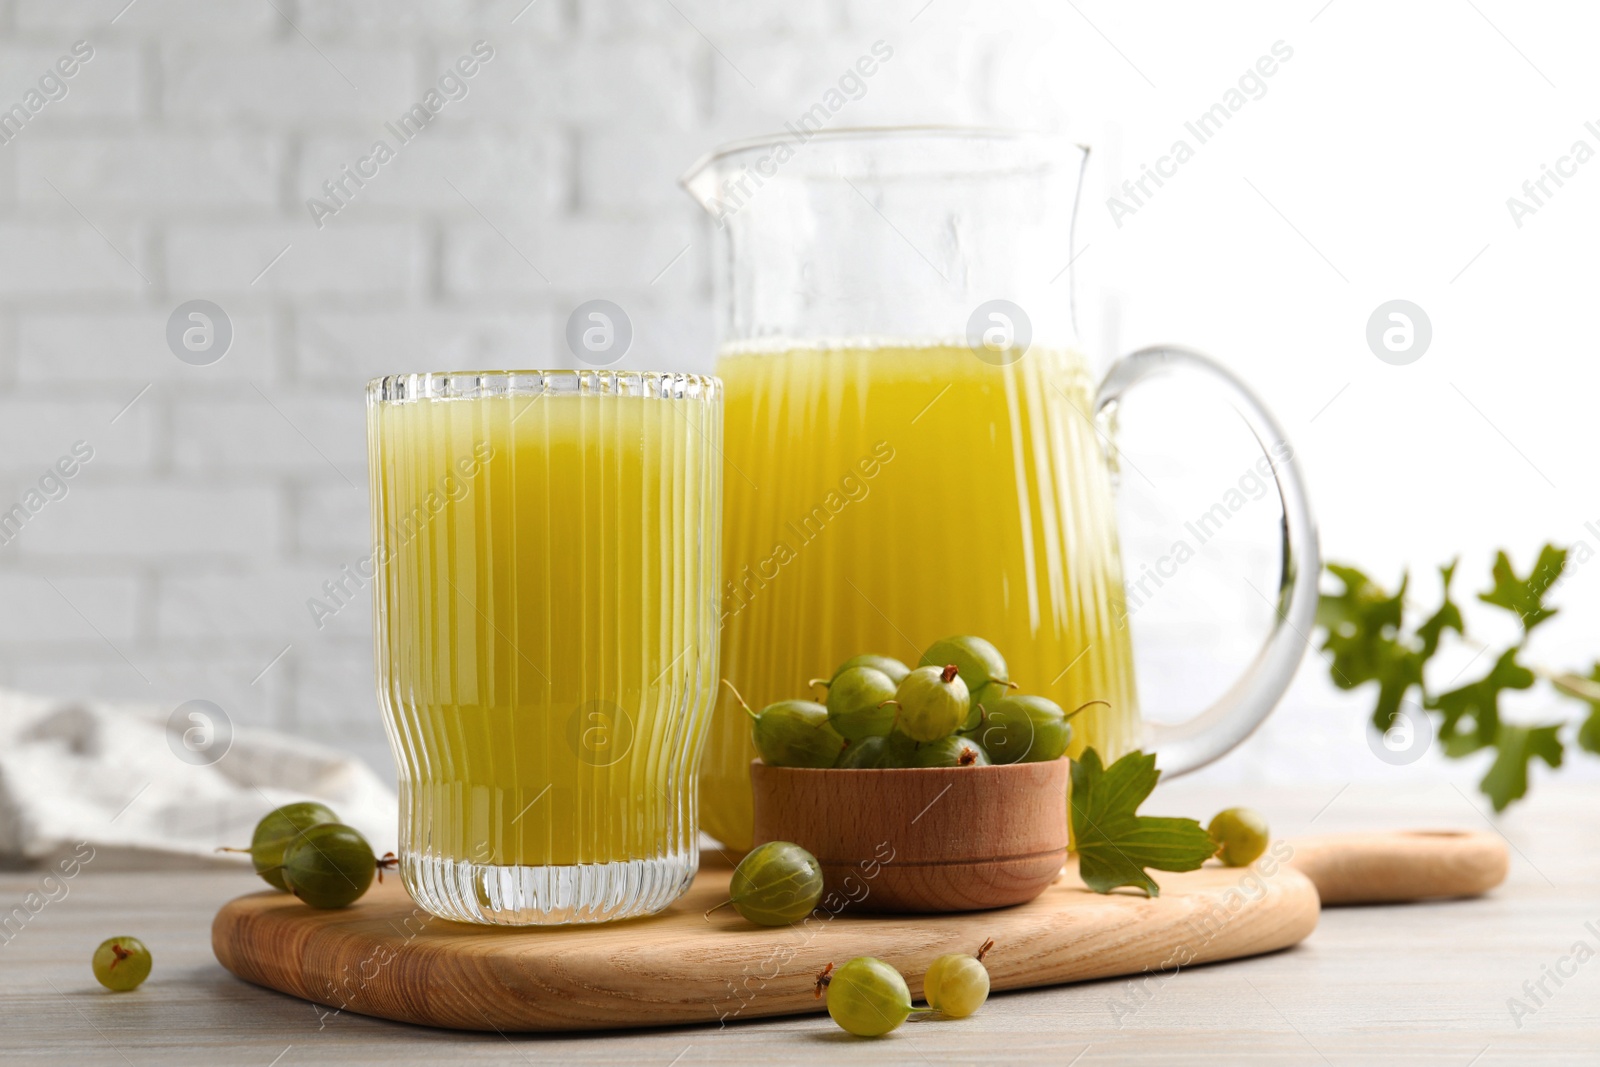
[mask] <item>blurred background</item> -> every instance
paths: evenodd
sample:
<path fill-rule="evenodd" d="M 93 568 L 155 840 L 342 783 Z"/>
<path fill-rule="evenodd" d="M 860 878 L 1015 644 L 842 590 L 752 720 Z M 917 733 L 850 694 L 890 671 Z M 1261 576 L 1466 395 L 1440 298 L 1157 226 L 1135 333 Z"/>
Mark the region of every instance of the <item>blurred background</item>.
<path fill-rule="evenodd" d="M 38 491 L 44 503 L 0 537 L 0 684 L 41 693 L 164 702 L 210 699 L 235 720 L 329 741 L 392 773 L 373 692 L 369 600 L 343 572 L 370 553 L 362 384 L 400 370 L 578 366 L 563 338 L 573 307 L 603 297 L 625 308 L 635 334 L 622 368 L 710 371 L 714 358 L 709 262 L 711 226 L 675 179 L 719 142 L 776 131 L 808 110 L 880 41 L 893 53 L 832 125 L 980 124 L 1063 130 L 1093 146 L 1077 249 L 1082 343 L 1097 368 L 1144 343 L 1180 341 L 1213 354 L 1250 381 L 1283 422 L 1309 480 L 1327 554 L 1391 582 L 1410 564 L 1421 605 L 1436 595 L 1432 567 L 1460 554 L 1459 594 L 1484 590 L 1494 548 L 1505 545 L 1522 571 L 1545 539 L 1600 552 L 1600 482 L 1592 468 L 1597 371 L 1591 324 L 1600 164 L 1573 163 L 1533 201 L 1523 189 L 1584 143 L 1600 150 L 1600 76 L 1587 53 L 1600 13 L 1570 5 L 1340 0 L 1226 5 L 845 0 L 0 0 L 0 109 L 23 105 L 24 118 L 0 116 L 0 513 Z M 1151 717 L 1182 718 L 1225 689 L 1268 628 L 1278 512 L 1271 496 L 1252 502 L 1133 618 L 1143 700 Z M 1129 402 L 1119 442 L 1141 476 L 1124 478 L 1121 506 L 1129 574 L 1152 565 L 1254 462 L 1255 445 L 1223 404 L 1178 382 Z M 1202 774 L 1229 781 L 1477 780 L 1483 761 L 1392 766 L 1373 758 L 1363 732 L 1371 696 L 1337 693 L 1314 650 L 1280 712 L 1241 751 Z M 1564 615 L 1538 632 L 1529 660 L 1584 672 L 1600 652 L 1600 566 L 1577 564 L 1554 596 Z M 323 191 L 419 102 L 463 56 L 477 55 L 477 72 L 341 206 Z M 192 299 L 214 302 L 233 330 L 223 358 L 193 366 L 168 343 L 169 318 Z M 1367 342 L 1369 318 L 1391 299 L 1421 308 L 1432 339 L 1414 363 L 1383 362 Z M 1195 150 L 1160 184 L 1125 190 L 1183 139 Z M 1232 94 L 1242 102 L 1203 144 L 1185 127 Z M 1513 716 L 1549 716 L 1554 697 L 1509 701 Z M 93 452 L 69 480 L 47 474 L 76 448 Z M 1595 775 L 1595 759 L 1575 753 L 1565 774 Z M 1271 77 L 1251 76 L 1262 56 L 1277 57 Z"/>

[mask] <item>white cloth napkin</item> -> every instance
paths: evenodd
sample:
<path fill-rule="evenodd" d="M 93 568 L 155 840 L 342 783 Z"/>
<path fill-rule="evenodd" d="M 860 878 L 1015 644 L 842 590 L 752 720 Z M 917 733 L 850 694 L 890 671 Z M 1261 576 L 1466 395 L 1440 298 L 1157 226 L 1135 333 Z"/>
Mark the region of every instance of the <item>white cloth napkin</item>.
<path fill-rule="evenodd" d="M 94 849 L 96 867 L 229 860 L 215 852 L 217 845 L 248 847 L 256 820 L 276 806 L 300 800 L 319 800 L 368 838 L 378 855 L 396 848 L 397 802 L 394 791 L 360 760 L 331 748 L 278 733 L 211 722 L 203 704 L 194 708 L 48 698 L 0 689 L 0 863 L 16 865 Z"/>

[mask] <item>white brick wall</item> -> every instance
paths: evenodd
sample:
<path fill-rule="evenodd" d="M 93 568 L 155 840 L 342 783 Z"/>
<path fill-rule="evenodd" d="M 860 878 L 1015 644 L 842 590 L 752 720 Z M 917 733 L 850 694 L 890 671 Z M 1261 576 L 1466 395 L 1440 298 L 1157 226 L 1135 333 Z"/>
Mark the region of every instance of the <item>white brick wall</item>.
<path fill-rule="evenodd" d="M 57 222 L 47 223 L 16 220 L 0 223 L 0 246 L 6 253 L 0 260 L 0 290 L 15 298 L 35 298 L 43 302 L 52 298 L 91 299 L 116 295 L 135 296 L 151 286 L 148 257 L 139 253 L 140 246 L 146 243 L 143 228 L 133 224 L 101 225 L 97 231 L 71 218 L 66 203 L 59 203 L 60 211 L 28 210 L 28 217 L 40 218 L 50 213 L 61 216 Z M 25 129 L 24 136 L 35 131 Z"/>
<path fill-rule="evenodd" d="M 25 138 L 33 128 L 61 127 L 55 120 L 105 119 L 127 121 L 137 119 L 150 103 L 146 70 L 139 44 L 130 38 L 113 44 L 111 34 L 101 32 L 94 19 L 75 28 L 26 34 L 28 40 L 0 45 L 0 98 L 9 109 L 63 55 L 68 54 L 75 41 L 84 40 L 90 42 L 94 52 L 68 82 L 67 96 L 46 106 L 21 134 Z M 115 128 L 115 121 L 105 128 Z"/>
<path fill-rule="evenodd" d="M 98 134 L 45 140 L 20 153 L 16 196 L 23 208 L 59 209 L 64 199 L 86 212 L 93 208 L 156 208 L 168 210 L 271 208 L 276 203 L 284 146 L 270 136 L 207 136 L 149 133 L 120 135 Z"/>
<path fill-rule="evenodd" d="M 380 373 L 463 367 L 572 366 L 561 332 L 574 304 L 601 295 L 623 302 L 636 323 L 629 365 L 710 369 L 708 229 L 675 178 L 721 140 L 767 132 L 804 110 L 878 36 L 890 37 L 902 57 L 920 35 L 930 67 L 880 75 L 849 121 L 984 119 L 985 74 L 955 82 L 951 56 L 988 54 L 962 44 L 972 17 L 957 3 L 942 28 L 916 4 L 678 0 L 304 0 L 141 0 L 118 15 L 126 0 L 0 0 L 0 108 L 15 102 L 75 40 L 91 41 L 96 54 L 0 153 L 0 511 L 10 507 L 76 439 L 92 443 L 96 457 L 0 551 L 0 682 L 46 691 L 161 700 L 215 699 L 241 722 L 277 725 L 348 745 L 384 767 L 388 758 L 373 696 L 369 613 L 355 605 L 316 629 L 304 601 L 368 550 L 362 383 Z M 496 52 L 440 114 L 319 230 L 304 202 L 361 155 L 479 38 Z M 208 368 L 180 363 L 165 346 L 171 309 L 195 297 L 219 302 L 236 331 L 228 356 Z"/>
<path fill-rule="evenodd" d="M 14 376 L 17 383 L 57 388 L 95 386 L 95 392 L 118 398 L 118 408 L 149 382 L 170 383 L 181 390 L 249 380 L 264 386 L 278 378 L 274 317 L 264 313 L 239 312 L 230 316 L 235 334 L 227 358 L 207 368 L 193 367 L 174 358 L 166 343 L 165 328 L 170 309 L 103 311 L 94 309 L 30 312 L 31 300 L 17 318 Z M 133 408 L 118 423 L 132 417 Z"/>

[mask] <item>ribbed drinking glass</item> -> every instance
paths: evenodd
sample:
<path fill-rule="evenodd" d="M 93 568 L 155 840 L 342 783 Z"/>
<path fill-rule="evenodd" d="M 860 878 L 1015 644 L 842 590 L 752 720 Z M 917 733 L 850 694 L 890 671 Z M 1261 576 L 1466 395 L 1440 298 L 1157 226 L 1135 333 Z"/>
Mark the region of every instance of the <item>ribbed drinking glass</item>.
<path fill-rule="evenodd" d="M 401 869 L 406 887 L 423 908 L 448 920 L 515 925 L 606 921 L 660 911 L 687 888 L 698 866 L 696 775 L 718 672 L 717 588 L 720 562 L 721 386 L 717 379 L 690 375 L 585 371 L 402 374 L 371 381 L 367 396 L 374 543 L 376 680 L 399 773 Z"/>

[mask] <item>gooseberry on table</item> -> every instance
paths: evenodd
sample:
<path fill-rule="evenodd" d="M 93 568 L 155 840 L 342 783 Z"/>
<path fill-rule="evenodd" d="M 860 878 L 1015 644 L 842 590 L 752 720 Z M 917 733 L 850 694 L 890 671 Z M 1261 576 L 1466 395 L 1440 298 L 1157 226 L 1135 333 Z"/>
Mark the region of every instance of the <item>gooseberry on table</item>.
<path fill-rule="evenodd" d="M 904 979 L 895 968 L 875 957 L 857 957 L 836 969 L 830 962 L 816 980 L 816 994 L 820 997 L 826 995 L 829 1015 L 845 1032 L 864 1037 L 876 1037 L 888 1033 L 901 1025 L 913 1010 L 909 989 Z"/>
<path fill-rule="evenodd" d="M 152 955 L 139 938 L 128 936 L 118 936 L 104 940 L 94 952 L 91 963 L 93 974 L 102 986 L 115 992 L 131 991 L 144 982 L 152 970 Z"/>

